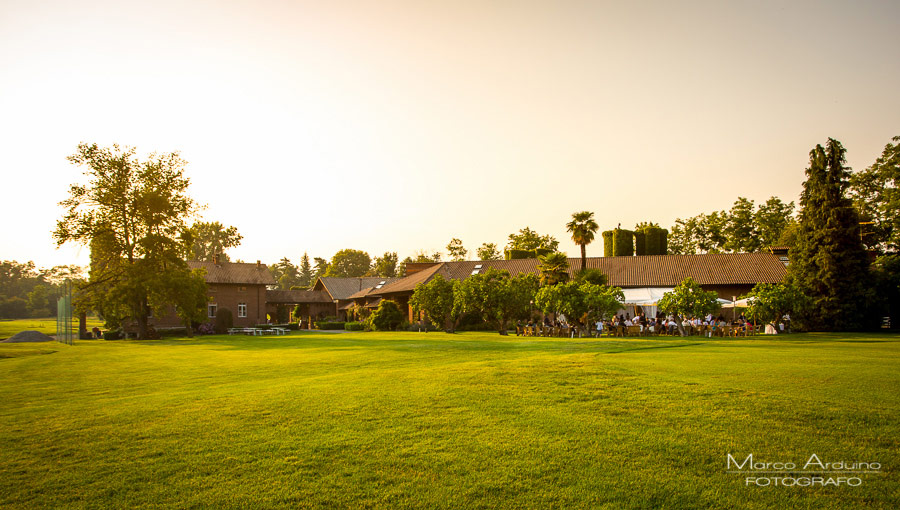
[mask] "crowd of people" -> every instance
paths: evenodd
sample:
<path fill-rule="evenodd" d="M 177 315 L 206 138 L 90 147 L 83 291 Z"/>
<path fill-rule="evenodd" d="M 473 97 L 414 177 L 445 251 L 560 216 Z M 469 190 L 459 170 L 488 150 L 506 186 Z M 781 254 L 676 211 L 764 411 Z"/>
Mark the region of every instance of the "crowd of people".
<path fill-rule="evenodd" d="M 607 321 L 598 321 L 595 325 L 595 335 L 599 337 L 604 333 L 625 336 L 628 327 L 638 327 L 641 335 L 652 335 L 665 334 L 669 335 L 680 334 L 675 315 L 666 315 L 661 312 L 650 318 L 641 313 L 632 318 L 630 314 L 618 315 Z M 738 328 L 742 333 L 752 334 L 755 326 L 742 314 L 731 321 L 726 320 L 721 314 L 717 318 L 711 314 L 701 317 L 685 317 L 681 319 L 681 325 L 686 334 L 704 334 L 708 336 L 720 336 L 726 331 L 730 331 Z"/>
<path fill-rule="evenodd" d="M 680 335 L 679 326 L 674 315 L 667 315 L 660 312 L 650 318 L 641 312 L 633 317 L 628 313 L 616 315 L 609 320 L 598 321 L 592 326 L 589 336 L 600 337 L 605 334 L 609 336 L 654 335 Z M 723 315 L 708 314 L 704 317 L 685 317 L 680 320 L 682 330 L 688 335 L 701 335 L 709 337 L 733 335 L 749 335 L 762 332 L 742 313 L 731 320 L 727 320 Z M 532 336 L 582 336 L 583 332 L 578 324 L 570 325 L 564 315 L 560 314 L 554 318 L 545 315 L 542 320 L 534 317 L 526 323 L 519 321 L 516 327 L 517 335 Z M 777 333 L 785 333 L 790 323 L 789 316 L 785 316 L 779 324 Z"/>

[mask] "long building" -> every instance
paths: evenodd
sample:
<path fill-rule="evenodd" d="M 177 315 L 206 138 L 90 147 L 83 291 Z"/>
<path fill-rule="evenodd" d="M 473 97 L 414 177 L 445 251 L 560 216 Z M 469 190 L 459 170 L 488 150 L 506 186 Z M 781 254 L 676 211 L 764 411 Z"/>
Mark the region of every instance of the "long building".
<path fill-rule="evenodd" d="M 586 259 L 586 268 L 598 269 L 608 276 L 608 285 L 629 289 L 648 289 L 673 288 L 690 276 L 706 290 L 716 292 L 720 298 L 731 300 L 747 293 L 758 283 L 777 283 L 782 281 L 786 273 L 786 262 L 771 253 L 736 253 L 732 254 L 661 255 L 607 257 L 591 257 Z M 409 299 L 418 284 L 426 283 L 439 274 L 448 279 L 462 280 L 491 268 L 508 271 L 513 275 L 524 273 L 539 273 L 539 261 L 535 259 L 472 261 L 408 264 L 407 276 L 377 289 L 370 289 L 363 297 L 369 302 L 382 299 L 390 299 L 409 310 Z M 581 258 L 568 258 L 570 278 L 581 267 Z"/>

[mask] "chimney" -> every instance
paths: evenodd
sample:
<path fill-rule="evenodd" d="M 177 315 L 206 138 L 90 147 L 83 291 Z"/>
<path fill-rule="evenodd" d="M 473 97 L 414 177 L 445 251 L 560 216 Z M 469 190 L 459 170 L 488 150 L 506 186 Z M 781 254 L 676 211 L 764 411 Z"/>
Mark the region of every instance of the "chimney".
<path fill-rule="evenodd" d="M 217 253 L 213 255 L 213 262 L 215 265 L 219 265 L 219 253 L 218 255 Z"/>
<path fill-rule="evenodd" d="M 261 269 L 261 261 L 259 260 L 257 260 L 256 265 L 257 265 L 257 269 Z"/>

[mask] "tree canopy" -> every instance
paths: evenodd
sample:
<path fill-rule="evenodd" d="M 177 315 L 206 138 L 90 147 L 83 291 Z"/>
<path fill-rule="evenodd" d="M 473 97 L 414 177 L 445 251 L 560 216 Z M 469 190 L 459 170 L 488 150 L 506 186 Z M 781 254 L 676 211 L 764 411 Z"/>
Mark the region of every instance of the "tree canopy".
<path fill-rule="evenodd" d="M 326 272 L 325 276 L 334 277 L 361 277 L 367 274 L 370 268 L 371 263 L 371 259 L 367 252 L 351 249 L 342 249 L 333 256 Z"/>
<path fill-rule="evenodd" d="M 810 330 L 851 330 L 860 328 L 864 321 L 867 296 L 868 259 L 860 238 L 859 218 L 850 198 L 846 195 L 850 173 L 845 165 L 845 148 L 836 140 L 829 138 L 825 148 L 818 144 L 810 153 L 810 161 L 801 195 L 797 242 L 790 252 L 791 262 L 788 268 L 789 275 L 802 293 L 810 298 L 799 314 L 801 325 Z"/>
<path fill-rule="evenodd" d="M 681 317 L 701 317 L 714 312 L 720 308 L 717 299 L 717 293 L 710 291 L 705 291 L 691 278 L 686 278 L 671 291 L 664 294 L 657 304 L 660 310 L 667 314 L 675 315 L 678 329 L 682 336 L 686 335 L 681 324 Z"/>
<path fill-rule="evenodd" d="M 444 328 L 452 332 L 455 328 L 455 324 L 458 314 L 454 305 L 455 290 L 460 281 L 444 279 L 442 275 L 436 275 L 430 282 L 417 284 L 409 302 L 414 314 L 424 313 L 426 319 L 436 326 Z"/>
<path fill-rule="evenodd" d="M 532 301 L 539 285 L 537 277 L 531 273 L 523 273 L 511 278 L 509 271 L 490 268 L 487 271 L 467 277 L 456 286 L 454 300 L 454 314 L 468 313 L 478 315 L 484 321 L 493 324 L 501 334 L 505 334 L 510 321 L 525 318 L 530 314 Z"/>
<path fill-rule="evenodd" d="M 559 243 L 555 238 L 549 235 L 540 235 L 526 226 L 517 233 L 510 234 L 508 237 L 507 249 L 512 250 L 516 250 L 533 251 L 539 249 L 544 249 L 553 251 L 557 250 Z"/>
<path fill-rule="evenodd" d="M 591 323 L 608 318 L 623 306 L 624 296 L 620 288 L 586 282 L 573 281 L 556 285 L 543 286 L 537 291 L 534 302 L 544 313 L 562 313 L 571 321 L 576 323 L 580 326 L 582 331 L 586 331 Z"/>
<path fill-rule="evenodd" d="M 276 282 L 279 290 L 289 290 L 293 287 L 298 286 L 303 286 L 301 280 L 300 273 L 298 267 L 291 262 L 287 257 L 283 257 L 282 259 L 275 263 L 268 266 L 269 271 L 272 275 Z"/>
<path fill-rule="evenodd" d="M 467 259 L 468 251 L 463 245 L 462 241 L 457 238 L 453 238 L 446 247 L 451 261 L 463 261 Z"/>
<path fill-rule="evenodd" d="M 589 211 L 573 212 L 572 219 L 566 225 L 567 231 L 571 233 L 573 242 L 581 247 L 581 265 L 580 270 L 586 270 L 586 245 L 590 244 L 594 239 L 599 226 L 594 219 L 594 213 Z"/>
<path fill-rule="evenodd" d="M 502 254 L 499 251 L 495 243 L 483 243 L 482 246 L 476 249 L 477 258 L 484 261 L 489 260 L 499 260 L 502 258 Z"/>
<path fill-rule="evenodd" d="M 195 286 L 179 287 L 176 273 L 187 279 L 190 272 L 182 257 L 186 220 L 196 211 L 196 204 L 187 194 L 190 180 L 183 173 L 185 163 L 177 153 L 151 154 L 145 162 L 137 159 L 135 149 L 113 145 L 110 149 L 83 142 L 68 160 L 76 165 L 86 167 L 87 184 L 73 184 L 69 190 L 69 198 L 59 203 L 66 211 L 62 219 L 58 221 L 53 236 L 58 245 L 73 241 L 91 248 L 91 263 L 89 280 L 79 292 L 80 298 L 102 312 L 108 324 L 117 325 L 128 319 L 136 320 L 139 338 L 146 338 L 148 334 L 148 316 L 152 310 L 155 314 L 164 314 L 168 305 L 179 300 L 179 294 L 190 291 Z"/>
<path fill-rule="evenodd" d="M 848 193 L 858 212 L 861 221 L 865 223 L 862 235 L 866 247 L 880 251 L 897 251 L 900 247 L 900 136 L 896 136 L 885 147 L 882 153 L 871 166 L 850 176 Z"/>
<path fill-rule="evenodd" d="M 396 252 L 386 252 L 380 257 L 375 257 L 372 266 L 372 271 L 375 276 L 384 277 L 394 277 L 397 275 L 398 255 Z"/>
<path fill-rule="evenodd" d="M 747 316 L 764 323 L 777 324 L 785 314 L 794 314 L 795 310 L 803 306 L 806 298 L 793 283 L 788 281 L 775 284 L 769 284 L 761 283 L 756 285 L 748 295 L 751 299 L 747 312 Z"/>
<path fill-rule="evenodd" d="M 569 266 L 567 257 L 565 253 L 557 252 L 544 255 L 538 256 L 539 263 L 538 267 L 540 274 L 540 281 L 542 285 L 554 285 L 558 283 L 567 281 L 569 276 L 568 271 Z"/>
<path fill-rule="evenodd" d="M 188 259 L 204 261 L 213 261 L 214 255 L 219 255 L 221 261 L 228 262 L 230 259 L 225 250 L 240 245 L 242 237 L 234 226 L 225 227 L 219 222 L 195 222 L 186 233 L 185 238 L 189 245 Z"/>
<path fill-rule="evenodd" d="M 685 219 L 678 218 L 668 234 L 668 252 L 676 254 L 747 252 L 756 252 L 764 250 L 771 246 L 782 244 L 785 235 L 795 221 L 793 217 L 794 203 L 785 203 L 777 197 L 771 197 L 763 204 L 756 206 L 753 201 L 739 196 L 730 209 L 701 214 Z"/>

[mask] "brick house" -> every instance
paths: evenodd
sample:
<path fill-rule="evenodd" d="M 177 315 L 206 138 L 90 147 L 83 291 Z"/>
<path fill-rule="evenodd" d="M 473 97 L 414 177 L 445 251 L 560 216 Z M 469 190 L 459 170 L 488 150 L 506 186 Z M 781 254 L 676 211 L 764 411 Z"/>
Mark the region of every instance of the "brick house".
<path fill-rule="evenodd" d="M 221 262 L 217 256 L 213 262 L 199 261 L 187 261 L 189 269 L 204 269 L 206 273 L 205 278 L 207 285 L 207 320 L 212 321 L 221 309 L 231 310 L 235 327 L 246 327 L 266 323 L 267 286 L 276 283 L 267 266 L 259 261 L 255 263 Z M 154 327 L 160 328 L 184 326 L 173 310 L 167 316 L 153 320 Z"/>

